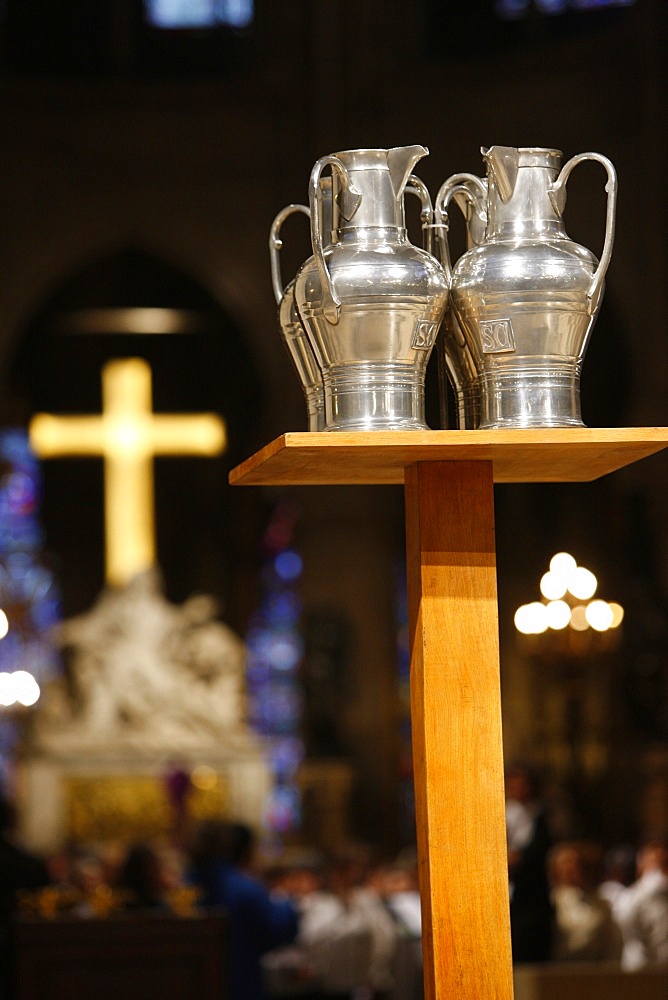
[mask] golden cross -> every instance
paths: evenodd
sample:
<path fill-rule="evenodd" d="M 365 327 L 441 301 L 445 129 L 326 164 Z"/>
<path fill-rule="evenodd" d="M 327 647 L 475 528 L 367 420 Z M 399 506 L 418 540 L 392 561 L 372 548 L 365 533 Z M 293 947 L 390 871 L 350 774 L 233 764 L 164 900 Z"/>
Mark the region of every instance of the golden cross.
<path fill-rule="evenodd" d="M 224 422 L 217 414 L 156 414 L 152 412 L 151 368 L 143 359 L 133 358 L 111 361 L 104 366 L 102 373 L 102 414 L 86 416 L 61 416 L 39 413 L 32 418 L 29 430 L 31 446 L 39 457 L 100 456 L 104 458 L 106 580 L 112 586 L 122 586 L 138 574 L 152 567 L 156 562 L 155 545 L 153 463 L 154 455 L 191 455 L 214 456 L 224 449 L 226 439 Z"/>

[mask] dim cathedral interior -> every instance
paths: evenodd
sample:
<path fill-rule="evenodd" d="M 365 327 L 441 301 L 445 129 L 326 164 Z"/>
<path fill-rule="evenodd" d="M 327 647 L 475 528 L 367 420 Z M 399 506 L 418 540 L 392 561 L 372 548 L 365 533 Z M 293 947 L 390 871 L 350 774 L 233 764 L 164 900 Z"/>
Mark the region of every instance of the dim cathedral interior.
<path fill-rule="evenodd" d="M 168 821 L 170 768 L 188 772 L 193 814 L 232 813 L 294 842 L 330 848 L 355 839 L 395 853 L 413 841 L 404 576 L 404 500 L 400 486 L 229 487 L 228 471 L 281 433 L 308 429 L 304 393 L 282 341 L 270 271 L 269 232 L 279 209 L 306 201 L 312 163 L 329 152 L 421 142 L 430 150 L 414 170 L 433 194 L 453 172 L 483 173 L 480 145 L 547 146 L 571 155 L 596 149 L 615 163 L 619 184 L 615 242 L 602 306 L 582 369 L 582 412 L 589 427 L 661 427 L 667 423 L 666 72 L 662 0 L 598 3 L 291 0 L 231 3 L 227 22 L 223 4 L 6 0 L 0 16 L 0 325 L 3 519 L 13 517 L 11 490 L 32 491 L 33 528 L 1 524 L 0 570 L 9 631 L 24 631 L 0 669 L 33 673 L 42 689 L 39 701 L 0 708 L 3 775 L 18 799 L 21 835 L 35 849 L 52 850 L 62 838 L 113 838 L 159 832 Z M 528 761 L 541 772 L 559 832 L 625 843 L 668 826 L 668 465 L 661 454 L 589 483 L 497 485 L 495 493 L 504 756 Z M 596 596 L 623 607 L 623 622 L 613 630 L 554 628 L 526 636 L 515 625 L 515 609 L 540 600 L 540 580 L 555 553 L 568 552 L 598 578 Z M 570 237 L 601 255 L 606 211 L 604 172 L 594 162 L 574 171 L 565 216 Z M 291 277 L 312 253 L 307 223 L 298 217 L 283 224 L 281 267 Z M 127 405 L 146 435 L 136 463 L 128 440 L 113 448 L 105 420 Z M 444 426 L 434 354 L 426 374 L 427 423 Z M 412 198 L 405 208 L 412 242 L 421 243 L 419 210 Z M 30 427 L 37 463 L 18 453 Z M 15 540 L 25 529 L 38 547 L 33 556 Z"/>

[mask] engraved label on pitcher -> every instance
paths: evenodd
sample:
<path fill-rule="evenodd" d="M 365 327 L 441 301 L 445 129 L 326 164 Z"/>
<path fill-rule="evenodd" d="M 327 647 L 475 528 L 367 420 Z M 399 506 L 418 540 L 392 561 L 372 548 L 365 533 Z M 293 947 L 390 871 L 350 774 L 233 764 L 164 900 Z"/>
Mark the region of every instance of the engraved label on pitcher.
<path fill-rule="evenodd" d="M 491 321 L 481 321 L 480 330 L 482 342 L 482 349 L 485 354 L 514 352 L 516 348 L 511 319 L 500 319 Z"/>
<path fill-rule="evenodd" d="M 438 323 L 427 320 L 421 319 L 416 321 L 411 342 L 412 349 L 420 349 L 429 350 L 433 347 L 439 327 Z"/>

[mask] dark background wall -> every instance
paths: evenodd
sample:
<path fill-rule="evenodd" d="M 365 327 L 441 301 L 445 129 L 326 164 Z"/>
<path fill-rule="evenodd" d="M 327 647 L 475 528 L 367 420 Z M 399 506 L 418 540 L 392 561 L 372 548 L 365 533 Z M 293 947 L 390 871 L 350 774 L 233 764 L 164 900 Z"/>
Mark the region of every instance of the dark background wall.
<path fill-rule="evenodd" d="M 165 380 L 156 390 L 156 408 L 219 409 L 228 420 L 229 451 L 220 464 L 173 460 L 158 465 L 158 544 L 167 593 L 176 601 L 201 588 L 220 594 L 226 619 L 242 633 L 257 596 L 258 541 L 277 491 L 229 489 L 226 470 L 279 433 L 306 426 L 301 392 L 279 337 L 269 273 L 268 234 L 273 217 L 286 203 L 306 201 L 309 171 L 319 155 L 339 149 L 424 143 L 431 153 L 416 169 L 434 196 L 443 179 L 459 170 L 482 173 L 480 145 L 546 145 L 562 149 L 566 157 L 591 149 L 610 156 L 620 176 L 617 233 L 603 309 L 583 368 L 583 413 L 590 426 L 665 425 L 668 345 L 666 334 L 665 36 L 662 0 L 639 0 L 634 6 L 545 18 L 532 5 L 525 20 L 499 22 L 491 2 L 258 0 L 254 25 L 243 35 L 160 35 L 147 29 L 135 0 L 50 4 L 22 0 L 5 4 L 0 71 L 0 334 L 3 422 L 25 421 L 35 409 L 95 410 L 100 403 L 93 370 L 106 354 L 148 351 L 140 340 L 86 345 L 86 336 L 63 333 L 58 316 L 91 305 L 169 305 L 200 309 L 208 318 L 202 340 L 152 347 Z M 627 641 L 612 665 L 595 674 L 593 702 L 581 705 L 592 774 L 601 787 L 617 787 L 621 821 L 629 830 L 643 822 L 644 794 L 632 774 L 645 767 L 645 787 L 665 797 L 668 673 L 666 659 L 668 575 L 667 463 L 660 456 L 593 485 L 497 488 L 497 519 L 506 752 L 534 757 L 557 773 L 565 768 L 567 732 L 537 729 L 534 663 L 517 648 L 512 623 L 514 608 L 533 597 L 551 552 L 567 547 L 601 579 L 601 593 L 627 606 Z M 396 684 L 395 568 L 403 547 L 403 508 L 400 488 L 342 488 L 294 490 L 301 508 L 297 540 L 306 561 L 302 592 L 307 613 L 341 624 L 346 639 L 328 682 L 340 688 L 335 723 L 339 748 L 353 763 L 356 779 L 354 826 L 361 836 L 391 840 L 397 830 L 400 704 Z M 87 608 L 102 586 L 101 471 L 53 461 L 46 470 L 45 523 L 60 562 L 66 614 Z M 597 165 L 584 165 L 570 180 L 566 220 L 569 236 L 600 253 L 604 224 L 604 174 Z M 284 226 L 286 281 L 310 253 L 305 224 L 299 216 Z M 198 375 L 182 390 L 180 376 L 188 366 Z M 559 671 L 550 690 L 559 716 Z M 437 412 L 430 372 L 430 414 Z"/>

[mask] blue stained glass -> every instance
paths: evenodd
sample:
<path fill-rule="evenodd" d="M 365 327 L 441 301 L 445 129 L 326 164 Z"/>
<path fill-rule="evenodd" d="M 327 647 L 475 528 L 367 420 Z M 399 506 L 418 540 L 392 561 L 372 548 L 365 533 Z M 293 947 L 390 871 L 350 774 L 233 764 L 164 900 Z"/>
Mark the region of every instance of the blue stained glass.
<path fill-rule="evenodd" d="M 619 7 L 628 7 L 634 5 L 635 0 L 494 0 L 494 10 L 498 17 L 505 20 L 518 20 L 527 16 L 531 7 L 534 6 L 538 12 L 550 16 L 565 14 L 569 11 L 579 12 Z"/>
<path fill-rule="evenodd" d="M 301 696 L 292 685 L 271 682 L 256 693 L 256 703 L 257 717 L 261 725 L 273 727 L 273 731 L 279 734 L 289 732 L 299 719 L 302 706 Z M 268 732 L 272 730 L 264 729 Z"/>
<path fill-rule="evenodd" d="M 36 550 L 42 547 L 43 541 L 43 534 L 40 527 L 35 521 L 10 521 L 0 525 L 0 553 L 11 553 L 17 550 Z"/>
<path fill-rule="evenodd" d="M 253 655 L 255 659 L 263 659 L 265 650 L 268 644 L 271 633 L 265 626 L 256 625 L 246 634 L 246 645 Z"/>
<path fill-rule="evenodd" d="M 51 638 L 50 630 L 60 619 L 60 604 L 58 587 L 51 571 L 41 560 L 44 537 L 38 518 L 38 506 L 41 494 L 41 480 L 39 464 L 30 449 L 27 432 L 21 428 L 0 432 L 0 457 L 7 465 L 0 477 L 0 605 L 7 616 L 9 631 L 0 642 L 0 665 L 7 674 L 22 668 L 44 681 L 58 671 L 61 665 L 58 652 Z"/>
<path fill-rule="evenodd" d="M 59 600 L 55 598 L 51 600 L 41 600 L 32 610 L 32 619 L 35 626 L 39 631 L 47 631 L 57 624 L 60 620 L 60 605 Z"/>
<path fill-rule="evenodd" d="M 282 672 L 294 670 L 298 666 L 303 654 L 303 642 L 298 634 L 290 632 L 280 633 L 274 634 L 268 653 L 269 661 L 274 668 Z"/>
<path fill-rule="evenodd" d="M 264 664 L 281 671 L 288 671 L 296 668 L 303 654 L 303 642 L 299 634 L 293 630 L 261 628 L 257 628 L 252 630 L 247 639 L 249 667 L 251 668 Z"/>
<path fill-rule="evenodd" d="M 293 550 L 289 549 L 278 554 L 274 561 L 274 568 L 276 573 L 280 579 L 287 582 L 291 582 L 297 579 L 301 575 L 303 567 L 303 561 L 300 555 Z"/>
<path fill-rule="evenodd" d="M 27 552 L 19 551 L 9 555 L 6 560 L 6 564 L 9 570 L 11 576 L 15 579 L 21 579 L 29 574 L 34 564 L 33 556 Z"/>
<path fill-rule="evenodd" d="M 11 720 L 4 718 L 0 729 L 0 757 L 3 751 L 11 750 L 14 743 L 19 734 L 17 724 Z"/>
<path fill-rule="evenodd" d="M 15 665 L 17 669 L 22 662 L 23 644 L 19 635 L 11 629 L 0 642 L 0 661 L 3 665 L 3 669 L 13 670 Z"/>
<path fill-rule="evenodd" d="M 239 29 L 248 27 L 252 23 L 254 15 L 254 0 L 145 0 L 146 18 L 149 24 L 162 29 L 208 29 L 220 26 L 227 26 Z"/>
<path fill-rule="evenodd" d="M 24 430 L 16 428 L 3 431 L 0 440 L 0 456 L 13 465 L 17 466 L 24 465 L 36 470 L 38 469 L 38 462 L 30 447 L 27 434 Z"/>
<path fill-rule="evenodd" d="M 293 784 L 279 784 L 270 792 L 265 809 L 265 821 L 271 830 L 281 833 L 286 833 L 295 828 L 298 823 L 300 815 L 301 799 L 299 789 Z"/>
<path fill-rule="evenodd" d="M 35 478 L 24 472 L 18 471 L 8 476 L 4 485 L 6 492 L 8 506 L 18 513 L 25 515 L 34 511 L 37 500 L 37 492 Z"/>
<path fill-rule="evenodd" d="M 269 594 L 263 603 L 265 617 L 270 623 L 287 622 L 294 622 L 300 618 L 302 611 L 302 602 L 294 590 L 275 590 Z"/>
<path fill-rule="evenodd" d="M 292 736 L 287 736 L 270 741 L 269 758 L 272 769 L 278 776 L 283 778 L 293 775 L 303 760 L 305 752 L 304 742 L 300 739 Z"/>
<path fill-rule="evenodd" d="M 25 576 L 26 583 L 29 588 L 30 595 L 33 601 L 41 601 L 53 587 L 53 579 L 50 573 L 42 566 L 38 564 L 34 564 Z"/>
<path fill-rule="evenodd" d="M 267 665 L 261 662 L 255 662 L 249 659 L 246 672 L 246 677 L 247 683 L 250 688 L 255 689 L 263 685 L 270 679 L 272 671 Z"/>
<path fill-rule="evenodd" d="M 534 0 L 539 11 L 548 15 L 561 14 L 567 10 L 568 6 L 568 0 Z"/>
<path fill-rule="evenodd" d="M 219 17 L 224 18 L 226 23 L 238 28 L 243 28 L 248 26 L 252 22 L 254 14 L 254 0 L 218 0 Z"/>
<path fill-rule="evenodd" d="M 575 9 L 586 10 L 599 9 L 609 7 L 624 7 L 634 5 L 635 0 L 571 0 L 570 6 L 574 7 Z"/>
<path fill-rule="evenodd" d="M 531 0 L 495 0 L 494 8 L 497 15 L 501 18 L 511 20 L 519 19 L 524 17 L 528 11 L 531 4 Z"/>
<path fill-rule="evenodd" d="M 266 804 L 265 825 L 276 835 L 297 827 L 300 819 L 300 799 L 298 790 L 287 781 L 296 771 L 304 755 L 304 745 L 298 734 L 303 708 L 302 690 L 297 677 L 297 669 L 303 657 L 303 640 L 299 626 L 302 613 L 302 601 L 293 586 L 303 571 L 303 560 L 292 544 L 300 508 L 289 502 L 281 502 L 274 510 L 262 538 L 262 549 L 265 559 L 258 578 L 263 593 L 260 605 L 250 618 L 246 636 L 247 654 L 247 684 L 249 695 L 249 719 L 257 731 L 265 737 L 269 766 L 276 782 Z"/>

